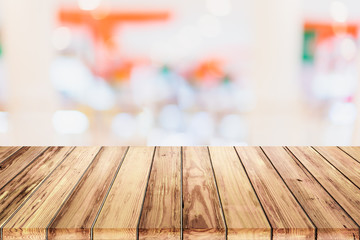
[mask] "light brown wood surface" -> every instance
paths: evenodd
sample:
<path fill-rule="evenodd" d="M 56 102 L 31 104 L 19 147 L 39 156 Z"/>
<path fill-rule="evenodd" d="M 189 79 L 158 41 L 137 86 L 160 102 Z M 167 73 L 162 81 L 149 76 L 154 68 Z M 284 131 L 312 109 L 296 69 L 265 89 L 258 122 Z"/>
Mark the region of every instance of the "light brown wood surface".
<path fill-rule="evenodd" d="M 349 146 L 347 147 L 339 147 L 339 149 L 340 149 L 346 153 L 350 156 L 355 160 L 360 163 L 360 146 Z"/>
<path fill-rule="evenodd" d="M 2 227 L 9 218 L 16 210 L 37 188 L 44 180 L 48 176 L 49 176 L 56 167 L 70 154 L 74 147 L 50 147 L 29 166 L 23 171 L 18 175 L 1 190 L 0 199 L 0 227 Z"/>
<path fill-rule="evenodd" d="M 334 239 L 354 239 L 354 237 L 359 238 L 359 231 L 356 224 L 341 207 L 316 181 L 311 175 L 297 160 L 292 158 L 286 151 L 285 149 L 276 147 L 263 147 L 264 151 L 289 188 L 311 219 L 317 229 L 317 239 L 327 240 Z"/>
<path fill-rule="evenodd" d="M 298 203 L 275 170 L 259 147 L 237 147 L 236 149 L 242 162 L 257 193 L 264 209 L 268 217 L 273 230 L 273 239 L 315 239 L 315 228 L 300 205 Z"/>
<path fill-rule="evenodd" d="M 147 189 L 139 226 L 139 239 L 148 240 L 152 239 L 154 240 L 158 239 L 179 240 L 181 239 L 181 213 L 182 209 L 181 188 L 181 147 L 161 147 L 156 149 L 153 165 Z"/>
<path fill-rule="evenodd" d="M 184 147 L 183 152 L 183 237 L 185 240 L 206 239 L 226 239 L 225 230 L 225 225 L 216 187 L 208 151 L 207 147 Z"/>
<path fill-rule="evenodd" d="M 0 240 L 11 239 L 99 239 L 140 240 L 223 239 L 235 240 L 282 239 L 353 239 L 360 240 L 360 207 L 359 168 L 360 147 L 172 147 L 100 147 L 0 147 L 0 213 Z"/>
<path fill-rule="evenodd" d="M 240 162 L 234 147 L 210 147 L 209 149 L 221 200 L 222 206 L 225 214 L 228 231 L 228 240 L 253 239 L 270 239 L 271 235 L 271 228 L 258 199 L 248 178 Z"/>
<path fill-rule="evenodd" d="M 93 229 L 93 235 L 94 239 L 112 239 L 125 240 L 136 239 L 137 231 L 137 227 L 140 215 L 149 173 L 153 159 L 154 149 L 153 147 L 130 147 L 118 174 Z"/>
<path fill-rule="evenodd" d="M 57 168 L 50 177 L 46 179 L 33 195 L 32 195 L 6 224 L 3 228 L 3 238 L 31 238 L 45 239 L 46 235 L 46 230 L 49 224 L 74 187 L 99 151 L 100 147 L 76 147 L 70 156 L 66 158 L 62 164 Z"/>
<path fill-rule="evenodd" d="M 342 207 L 352 218 L 360 226 L 360 189 L 358 188 L 351 182 L 346 178 L 335 168 L 314 150 L 310 147 L 289 147 L 289 149 L 304 166 L 317 180 L 328 192 Z"/>
<path fill-rule="evenodd" d="M 23 147 L 18 151 L 13 154 L 5 160 L 4 161 L 0 163 L 0 189 L 3 188 L 6 183 L 7 183 L 18 174 L 25 168 L 37 157 L 43 152 L 46 150 L 46 147 Z"/>
<path fill-rule="evenodd" d="M 48 239 L 90 239 L 92 225 L 101 206 L 102 202 L 119 167 L 127 150 L 127 147 L 104 147 L 99 152 L 91 165 L 79 183 L 71 196 L 59 212 L 54 220 L 49 227 Z"/>
<path fill-rule="evenodd" d="M 0 163 L 20 149 L 22 147 L 0 147 Z"/>
<path fill-rule="evenodd" d="M 347 154 L 338 148 L 336 147 L 314 147 L 315 150 L 319 153 L 330 163 L 342 173 L 351 181 L 360 188 L 360 163 L 355 160 L 352 158 Z"/>

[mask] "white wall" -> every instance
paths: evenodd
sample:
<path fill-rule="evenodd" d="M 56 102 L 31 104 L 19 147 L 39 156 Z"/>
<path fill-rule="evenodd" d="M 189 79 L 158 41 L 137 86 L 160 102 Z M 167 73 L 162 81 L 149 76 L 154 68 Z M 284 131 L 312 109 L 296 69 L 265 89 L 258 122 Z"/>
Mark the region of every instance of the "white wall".
<path fill-rule="evenodd" d="M 52 140 L 53 130 L 51 119 L 53 112 L 56 107 L 56 96 L 51 85 L 49 78 L 49 68 L 52 55 L 51 38 L 51 34 L 53 14 L 52 1 L 44 0 L 1 0 L 0 5 L 2 21 L 2 37 L 4 48 L 4 58 L 8 89 L 7 111 L 10 113 L 10 127 L 11 139 L 7 140 L 6 144 L 36 144 L 48 145 Z"/>

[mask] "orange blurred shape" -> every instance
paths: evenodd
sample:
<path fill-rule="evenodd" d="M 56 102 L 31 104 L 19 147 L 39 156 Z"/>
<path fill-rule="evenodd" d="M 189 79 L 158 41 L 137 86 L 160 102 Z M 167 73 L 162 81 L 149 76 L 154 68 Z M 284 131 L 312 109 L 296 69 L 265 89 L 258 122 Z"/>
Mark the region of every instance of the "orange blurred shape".
<path fill-rule="evenodd" d="M 115 27 L 122 23 L 135 22 L 162 21 L 168 20 L 170 17 L 170 11 L 137 11 L 139 12 L 131 11 L 125 11 L 117 12 L 113 10 L 110 12 L 104 11 L 104 14 L 101 14 L 101 10 L 91 11 L 85 11 L 78 9 L 66 9 L 64 8 L 59 10 L 58 17 L 60 22 L 68 24 L 88 26 L 91 30 L 95 38 L 101 38 L 105 43 L 110 38 L 112 34 Z M 97 16 L 103 16 L 101 17 L 95 17 Z"/>
<path fill-rule="evenodd" d="M 123 64 L 116 69 L 114 69 L 114 74 L 115 80 L 120 81 L 125 80 L 129 80 L 131 76 L 131 72 L 134 64 L 131 62 L 127 62 Z"/>
<path fill-rule="evenodd" d="M 78 9 L 71 9 L 61 8 L 58 13 L 58 18 L 61 24 L 87 27 L 93 36 L 95 45 L 96 62 L 92 68 L 93 72 L 98 76 L 108 79 L 114 78 L 123 79 L 128 79 L 132 68 L 132 64 L 118 65 L 113 61 L 113 57 L 119 54 L 119 46 L 113 42 L 112 37 L 117 26 L 126 23 L 144 23 L 154 21 L 167 21 L 170 17 L 170 12 L 162 10 L 156 11 L 157 10 L 147 11 L 122 11 L 99 9 L 92 11 L 85 11 Z"/>
<path fill-rule="evenodd" d="M 197 80 L 204 82 L 206 82 L 210 85 L 212 85 L 218 83 L 225 75 L 225 73 L 223 67 L 223 63 L 221 60 L 215 59 L 211 59 L 203 62 L 199 64 L 197 68 L 194 71 L 194 75 Z"/>
<path fill-rule="evenodd" d="M 118 82 L 125 81 L 129 80 L 131 76 L 132 71 L 135 66 L 143 65 L 147 66 L 151 64 L 151 62 L 147 59 L 136 58 L 134 59 L 127 59 L 125 60 L 119 65 L 115 68 L 113 70 L 113 80 Z"/>
<path fill-rule="evenodd" d="M 323 22 L 305 22 L 304 27 L 305 31 L 315 31 L 317 35 L 317 41 L 321 42 L 322 41 L 326 39 L 331 38 L 339 34 L 348 34 L 356 38 L 358 34 L 358 31 L 359 25 L 355 23 L 343 23 Z"/>

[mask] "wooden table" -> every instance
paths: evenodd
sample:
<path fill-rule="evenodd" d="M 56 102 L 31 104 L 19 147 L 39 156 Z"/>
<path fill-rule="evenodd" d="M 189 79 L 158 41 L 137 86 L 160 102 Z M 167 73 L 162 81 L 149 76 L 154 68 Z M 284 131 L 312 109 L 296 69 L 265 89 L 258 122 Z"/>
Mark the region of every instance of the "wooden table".
<path fill-rule="evenodd" d="M 0 222 L 2 239 L 205 239 L 359 239 L 360 211 L 360 147 L 182 147 L 0 147 Z"/>

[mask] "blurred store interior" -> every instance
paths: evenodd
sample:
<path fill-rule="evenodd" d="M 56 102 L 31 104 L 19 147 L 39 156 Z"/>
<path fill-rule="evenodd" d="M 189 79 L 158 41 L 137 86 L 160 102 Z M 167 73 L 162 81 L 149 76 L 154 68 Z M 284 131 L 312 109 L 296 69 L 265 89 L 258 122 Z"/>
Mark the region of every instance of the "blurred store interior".
<path fill-rule="evenodd" d="M 360 87 L 359 82 L 360 0 L 205 0 L 191 1 L 175 0 L 0 0 L 0 145 L 360 145 Z"/>

